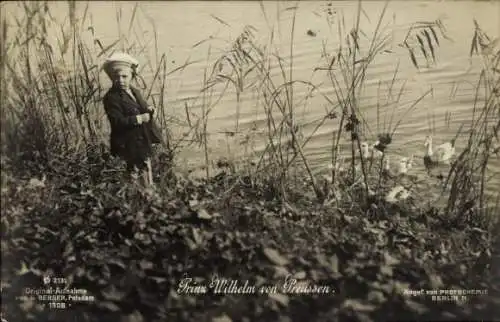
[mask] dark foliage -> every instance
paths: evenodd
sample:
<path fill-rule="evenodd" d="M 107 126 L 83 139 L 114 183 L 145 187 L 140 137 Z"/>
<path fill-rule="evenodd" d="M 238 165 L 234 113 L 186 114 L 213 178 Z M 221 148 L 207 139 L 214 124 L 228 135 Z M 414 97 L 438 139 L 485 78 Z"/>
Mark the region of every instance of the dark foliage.
<path fill-rule="evenodd" d="M 443 219 L 439 212 L 415 212 L 374 199 L 371 205 L 351 213 L 329 206 L 321 206 L 313 199 L 304 196 L 286 211 L 275 198 L 266 198 L 262 187 L 237 177 L 222 174 L 211 180 L 167 180 L 154 192 L 120 181 L 119 164 L 113 158 L 91 165 L 66 158 L 64 166 L 46 171 L 48 180 L 24 179 L 9 172 L 9 162 L 4 160 L 2 199 L 2 307 L 8 321 L 301 321 L 307 320 L 326 321 L 350 320 L 377 321 L 388 319 L 489 318 L 499 306 L 493 259 L 495 255 L 488 232 L 471 223 L 458 231 Z M 177 289 L 183 277 L 191 277 L 201 284 L 209 284 L 214 276 L 245 281 L 257 286 L 273 284 L 282 285 L 288 274 L 312 284 L 329 285 L 336 294 L 295 294 L 278 293 L 270 295 L 248 294 L 184 294 Z M 96 298 L 95 302 L 80 304 L 73 302 L 64 310 L 41 308 L 40 303 L 16 299 L 25 287 L 42 287 L 42 278 L 47 275 L 65 277 L 72 288 L 84 288 Z M 431 301 L 431 296 L 404 295 L 408 289 L 489 289 L 489 296 L 471 296 L 463 303 Z M 99 174 L 99 183 L 93 181 L 90 171 Z"/>

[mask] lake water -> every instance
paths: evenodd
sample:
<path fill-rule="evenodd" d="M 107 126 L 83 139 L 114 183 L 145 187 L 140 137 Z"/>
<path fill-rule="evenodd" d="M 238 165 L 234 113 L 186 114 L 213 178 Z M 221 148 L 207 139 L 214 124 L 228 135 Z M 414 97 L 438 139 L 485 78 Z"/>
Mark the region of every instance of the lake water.
<path fill-rule="evenodd" d="M 255 28 L 253 41 L 261 45 L 268 44 L 272 29 L 274 36 L 272 45 L 278 55 L 289 61 L 292 20 L 296 13 L 293 46 L 293 79 L 311 82 L 319 88 L 310 94 L 310 86 L 294 85 L 294 97 L 297 120 L 304 137 L 313 136 L 304 149 L 310 164 L 316 172 L 325 168 L 331 157 L 332 131 L 338 128 L 338 120 L 329 120 L 312 134 L 330 106 L 321 94 L 328 96 L 336 104 L 337 100 L 332 84 L 324 71 L 314 71 L 316 67 L 325 67 L 326 61 L 323 52 L 323 45 L 330 50 L 337 48 L 339 41 L 336 25 L 343 17 L 346 28 L 351 29 L 355 24 L 357 1 L 313 1 L 299 2 L 297 10 L 290 9 L 295 3 L 266 1 L 261 4 L 256 1 L 229 1 L 217 2 L 175 1 L 161 2 L 140 2 L 136 11 L 134 2 L 90 2 L 86 21 L 81 28 L 90 43 L 93 39 L 87 27 L 92 26 L 96 37 L 106 46 L 112 43 L 121 36 L 146 47 L 146 51 L 135 55 L 144 66 L 142 73 L 147 82 L 151 82 L 153 69 L 145 63 L 159 60 L 157 53 L 166 53 L 167 71 L 172 71 L 188 61 L 193 63 L 183 69 L 168 76 L 166 91 L 167 114 L 176 119 L 171 127 L 177 140 L 188 130 L 186 105 L 193 121 L 202 113 L 202 101 L 200 91 L 203 87 L 203 77 L 206 66 L 211 70 L 214 60 L 227 52 L 247 25 Z M 393 160 L 414 154 L 417 171 L 423 171 L 424 137 L 433 132 L 435 145 L 449 141 L 462 123 L 470 124 L 481 63 L 479 59 L 468 59 L 474 29 L 473 19 L 477 20 L 482 28 L 492 39 L 500 36 L 500 1 L 395 1 L 389 3 L 382 22 L 382 34 L 391 36 L 388 52 L 377 56 L 369 68 L 359 102 L 359 108 L 368 126 L 365 130 L 366 141 L 373 142 L 377 134 L 386 129 L 393 114 L 392 126 L 402 118 L 389 150 Z M 210 158 L 214 160 L 221 156 L 239 157 L 247 150 L 262 151 L 266 145 L 266 125 L 262 98 L 254 88 L 245 89 L 241 94 L 238 113 L 234 88 L 229 86 L 220 102 L 212 109 L 208 117 L 209 148 Z M 450 40 L 440 38 L 440 46 L 436 50 L 436 63 L 417 70 L 413 65 L 406 49 L 399 46 L 412 23 L 438 20 L 443 22 Z M 366 1 L 359 27 L 371 39 L 385 3 L 381 1 Z M 183 164 L 194 167 L 204 163 L 203 149 L 194 146 L 185 146 L 179 156 Z M 397 69 L 393 97 L 405 83 L 399 103 L 387 104 L 387 90 Z M 67 3 L 52 3 L 52 11 L 56 19 L 67 22 Z M 411 104 L 431 88 L 432 90 L 411 113 L 404 115 Z M 252 127 L 256 127 L 253 146 L 241 143 Z M 223 132 L 234 131 L 238 114 L 240 132 L 230 138 Z M 284 82 L 276 65 L 272 74 L 278 85 Z M 500 158 L 492 160 L 492 173 L 500 170 Z M 78 2 L 77 10 L 82 16 L 86 4 Z M 350 147 L 344 139 L 343 154 L 350 154 Z M 459 138 L 456 149 L 460 152 L 464 141 Z M 135 12 L 133 27 L 128 28 L 133 12 Z M 382 104 L 377 114 L 377 101 Z M 328 23 L 327 16 L 333 24 L 333 30 Z M 158 37 L 156 43 L 154 37 L 155 31 Z"/>

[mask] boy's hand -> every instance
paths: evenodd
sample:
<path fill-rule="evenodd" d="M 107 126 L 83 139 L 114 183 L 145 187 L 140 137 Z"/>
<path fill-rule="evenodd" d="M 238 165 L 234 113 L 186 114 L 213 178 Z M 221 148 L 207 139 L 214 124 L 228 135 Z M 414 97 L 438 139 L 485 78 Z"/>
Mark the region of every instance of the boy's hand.
<path fill-rule="evenodd" d="M 140 114 L 136 116 L 137 120 L 138 125 L 139 124 L 146 123 L 150 121 L 150 114 L 148 113 L 143 113 L 145 114 Z"/>
<path fill-rule="evenodd" d="M 153 113 L 154 113 L 155 109 L 156 108 L 152 105 L 151 105 L 147 107 L 150 112 Z"/>

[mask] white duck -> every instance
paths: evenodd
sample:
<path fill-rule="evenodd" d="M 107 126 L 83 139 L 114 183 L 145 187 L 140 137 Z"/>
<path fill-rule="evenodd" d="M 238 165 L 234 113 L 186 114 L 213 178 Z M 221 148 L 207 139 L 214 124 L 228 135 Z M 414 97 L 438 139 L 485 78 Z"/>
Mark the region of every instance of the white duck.
<path fill-rule="evenodd" d="M 490 152 L 493 154 L 497 154 L 495 155 L 499 156 L 500 148 L 500 144 L 497 142 L 493 142 L 491 148 L 490 147 Z"/>
<path fill-rule="evenodd" d="M 387 155 L 384 160 L 384 164 L 382 170 L 382 176 L 386 178 L 391 178 L 395 176 L 396 174 L 392 170 L 390 164 L 390 157 L 391 156 Z"/>
<path fill-rule="evenodd" d="M 406 157 L 402 157 L 398 163 L 395 169 L 392 169 L 390 164 L 389 155 L 386 155 L 384 161 L 384 165 L 382 169 L 382 173 L 383 178 L 388 179 L 394 179 L 399 178 L 398 180 L 414 179 L 415 176 L 409 175 L 409 171 L 412 167 L 413 154 L 410 159 Z"/>
<path fill-rule="evenodd" d="M 412 166 L 411 164 L 412 160 L 405 157 L 401 158 L 395 170 L 391 169 L 390 160 L 390 159 L 389 155 L 387 155 L 384 160 L 384 165 L 382 169 L 382 175 L 386 177 L 393 177 L 402 175 L 406 175 L 411 168 Z"/>
<path fill-rule="evenodd" d="M 410 164 L 410 160 L 408 158 L 404 157 L 402 157 L 398 165 L 398 174 L 402 174 L 403 175 L 408 173 L 409 169 L 408 165 Z M 410 167 L 411 169 L 411 166 Z"/>
<path fill-rule="evenodd" d="M 361 155 L 363 159 L 366 159 L 370 157 L 371 156 L 370 152 L 370 148 L 368 142 L 362 142 L 361 145 Z"/>
<path fill-rule="evenodd" d="M 412 169 L 414 160 L 414 156 L 413 153 L 409 159 L 408 159 L 406 167 L 408 171 L 411 169 Z"/>
<path fill-rule="evenodd" d="M 371 147 L 371 156 L 374 158 L 383 158 L 381 157 L 385 154 L 384 153 L 376 148 L 380 143 L 380 141 L 376 141 Z"/>
<path fill-rule="evenodd" d="M 435 151 L 433 151 L 432 140 L 432 136 L 427 136 L 424 145 L 427 149 L 426 148 L 426 153 L 424 157 L 424 163 L 427 169 L 428 169 L 436 165 L 441 163 L 445 164 L 449 164 L 451 159 L 455 153 L 455 139 L 445 143 L 438 146 Z"/>
<path fill-rule="evenodd" d="M 328 166 L 329 173 L 323 176 L 323 177 L 328 183 L 332 183 L 332 178 L 334 167 L 337 174 L 338 173 L 342 173 L 346 171 L 346 168 L 344 163 L 345 157 L 346 156 L 340 156 L 336 163 L 335 164 L 335 168 L 331 162 Z"/>

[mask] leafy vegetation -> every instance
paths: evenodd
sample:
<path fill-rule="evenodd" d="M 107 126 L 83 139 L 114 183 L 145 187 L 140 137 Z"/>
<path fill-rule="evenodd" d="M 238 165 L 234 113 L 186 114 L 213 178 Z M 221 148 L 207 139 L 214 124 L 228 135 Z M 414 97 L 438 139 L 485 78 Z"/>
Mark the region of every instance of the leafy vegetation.
<path fill-rule="evenodd" d="M 126 35 L 111 44 L 103 44 L 89 27 L 93 45 L 84 42 L 86 9 L 82 20 L 77 20 L 74 5 L 69 5 L 69 26 L 63 27 L 58 54 L 44 41 L 50 19 L 48 2 L 19 2 L 25 18 L 17 21 L 18 27 L 9 34 L 6 19 L 2 20 L 2 190 L 2 316 L 9 321 L 288 321 L 490 319 L 498 314 L 500 286 L 498 259 L 499 202 L 488 200 L 488 165 L 496 160 L 494 145 L 500 128 L 498 95 L 500 52 L 476 22 L 470 53 L 483 63 L 467 145 L 442 179 L 440 204 L 426 194 L 429 187 L 410 176 L 384 176 L 383 159 L 360 158 L 367 125 L 361 106 L 362 89 L 372 62 L 379 55 L 387 53 L 390 36 L 381 25 L 387 6 L 383 10 L 372 37 L 359 28 L 359 22 L 366 14 L 359 5 L 355 27 L 347 28 L 341 18 L 333 19 L 332 4 L 326 7 L 328 22 L 338 30 L 338 48 L 323 47 L 325 62 L 312 73 L 326 73 L 333 89 L 331 97 L 322 93 L 328 106 L 314 133 L 304 136 L 297 116 L 300 100 L 293 86 L 305 86 L 309 96 L 317 89 L 315 83 L 294 79 L 293 46 L 296 6 L 284 10 L 292 14 L 291 45 L 285 58 L 273 49 L 273 32 L 265 45 L 254 40 L 255 28 L 248 25 L 216 60 L 209 49 L 200 98 L 202 102 L 202 116 L 193 117 L 186 102 L 186 122 L 190 130 L 181 138 L 171 137 L 167 146 L 159 147 L 153 161 L 156 189 L 145 189 L 123 179 L 123 165 L 106 151 L 106 123 L 102 121 L 100 97 L 105 93 L 99 79 L 97 59 L 115 49 L 146 53 L 149 47 L 130 38 L 136 7 Z M 264 115 L 267 146 L 261 154 L 252 151 L 247 160 L 220 159 L 210 154 L 207 127 L 210 114 L 230 86 L 234 87 L 239 112 L 242 92 L 256 92 Z M 415 67 L 433 63 L 446 35 L 442 21 L 413 24 L 402 43 Z M 96 300 L 88 303 L 66 302 L 66 309 L 48 309 L 48 303 L 19 297 L 26 288 L 42 288 L 44 276 L 64 277 L 69 288 L 86 289 Z M 323 178 L 314 173 L 304 149 L 319 128 L 338 118 L 338 128 L 332 131 L 332 172 Z M 218 294 L 211 289 L 205 295 L 181 291 L 180 283 L 187 276 L 199 285 L 209 285 L 215 275 L 266 288 L 270 294 Z M 141 86 L 160 111 L 165 110 L 165 77 L 190 65 L 189 61 L 167 73 L 165 55 L 155 54 L 149 65 L 154 76 L 149 86 Z M 206 174 L 201 178 L 193 178 L 176 162 L 176 154 L 188 136 L 203 149 Z M 329 286 L 334 294 L 296 294 L 268 289 L 282 284 L 291 276 L 306 283 Z M 467 295 L 467 301 L 435 301 L 431 296 L 408 293 L 409 291 L 452 289 L 487 290 L 488 295 Z M 377 135 L 379 150 L 390 151 L 396 129 L 405 119 L 394 120 L 394 113 Z M 404 200 L 389 201 L 386 196 L 394 185 L 402 185 L 413 193 Z M 399 104 L 403 89 L 395 89 L 396 70 L 384 104 Z M 57 63 L 72 51 L 71 76 L 66 80 Z M 351 148 L 349 163 L 337 168 L 344 139 Z M 157 116 L 164 129 L 174 121 L 162 111 Z M 413 111 L 423 97 L 417 98 L 404 113 Z M 241 131 L 238 112 L 235 129 L 228 138 Z M 249 141 L 257 129 L 250 129 L 246 136 Z M 271 73 L 278 66 L 278 78 Z"/>

